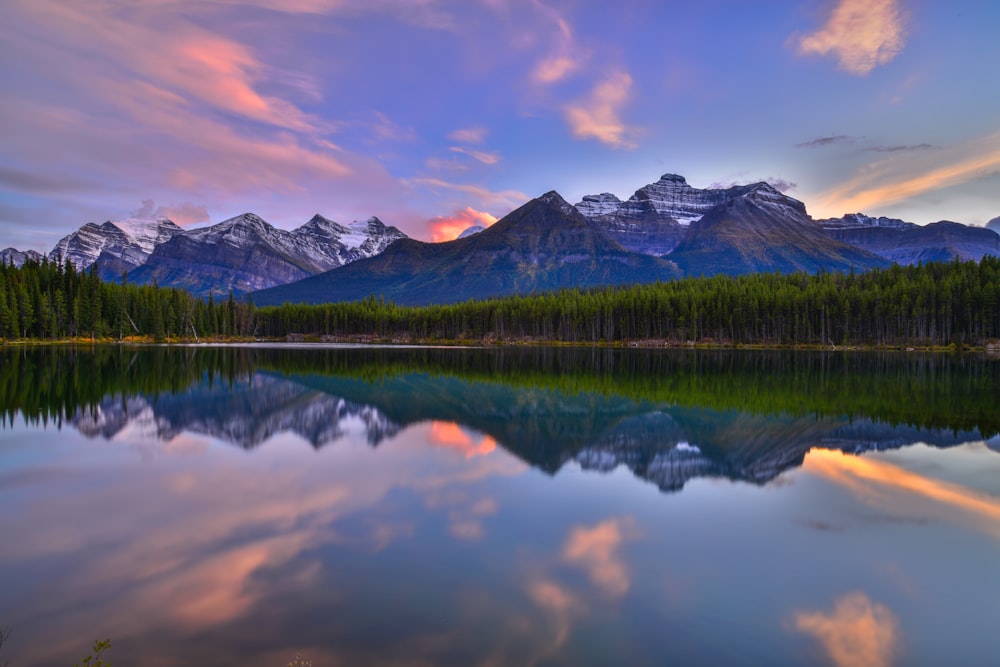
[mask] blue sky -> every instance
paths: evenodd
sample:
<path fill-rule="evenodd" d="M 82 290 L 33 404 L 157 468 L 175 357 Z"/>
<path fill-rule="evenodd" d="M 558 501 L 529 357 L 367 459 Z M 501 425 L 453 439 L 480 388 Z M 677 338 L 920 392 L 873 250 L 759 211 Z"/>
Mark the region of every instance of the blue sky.
<path fill-rule="evenodd" d="M 252 210 L 278 226 L 293 229 L 317 211 L 342 223 L 375 215 L 420 239 L 447 239 L 474 222 L 490 222 L 528 199 L 555 188 L 573 203 L 585 194 L 609 191 L 623 198 L 666 172 L 683 174 L 694 187 L 768 180 L 803 201 L 816 218 L 858 211 L 926 223 L 945 218 L 980 226 L 1000 213 L 1000 3 L 990 0 L 776 0 L 765 2 L 621 0 L 615 3 L 574 0 L 205 0 L 6 0 L 0 8 L 0 86 L 0 247 L 45 250 L 82 223 L 162 212 L 183 225 L 201 225 Z"/>

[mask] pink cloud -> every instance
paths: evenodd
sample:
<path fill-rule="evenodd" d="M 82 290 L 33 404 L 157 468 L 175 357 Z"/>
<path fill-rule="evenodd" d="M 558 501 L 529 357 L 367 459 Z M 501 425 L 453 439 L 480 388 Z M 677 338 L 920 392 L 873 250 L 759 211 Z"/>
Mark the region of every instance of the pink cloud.
<path fill-rule="evenodd" d="M 905 44 L 905 32 L 902 13 L 897 0 L 840 0 L 824 26 L 816 32 L 798 38 L 798 53 L 805 55 L 832 55 L 837 59 L 839 68 L 855 75 L 865 76 L 876 67 L 890 62 L 901 52 Z"/>
<path fill-rule="evenodd" d="M 632 78 L 627 72 L 620 70 L 613 73 L 594 87 L 588 97 L 581 101 L 565 108 L 565 116 L 574 136 L 583 139 L 595 139 L 614 148 L 635 148 L 636 144 L 633 138 L 636 130 L 625 124 L 620 117 L 621 109 L 629 99 L 632 85 Z"/>
<path fill-rule="evenodd" d="M 550 21 L 555 26 L 556 30 L 554 37 L 550 40 L 554 45 L 549 55 L 538 62 L 532 73 L 532 78 L 536 83 L 546 85 L 556 83 L 564 79 L 579 68 L 581 64 L 581 58 L 578 54 L 579 50 L 575 42 L 572 30 L 567 20 L 554 9 L 538 0 L 532 0 L 532 5 Z"/>

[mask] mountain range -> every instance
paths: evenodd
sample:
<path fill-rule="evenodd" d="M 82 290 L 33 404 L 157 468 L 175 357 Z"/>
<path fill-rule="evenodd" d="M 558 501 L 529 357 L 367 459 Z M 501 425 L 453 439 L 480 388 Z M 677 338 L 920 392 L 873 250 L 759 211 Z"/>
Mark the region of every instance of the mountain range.
<path fill-rule="evenodd" d="M 165 218 L 133 218 L 100 224 L 88 223 L 58 242 L 47 258 L 86 269 L 95 264 L 102 279 L 183 288 L 199 296 L 253 293 L 256 304 L 358 300 L 374 294 L 405 304 L 428 304 L 557 289 L 648 282 L 690 276 L 778 271 L 847 271 L 939 260 L 978 260 L 987 255 L 1000 255 L 1000 217 L 983 228 L 945 221 L 924 225 L 855 213 L 838 218 L 813 220 L 802 203 L 765 183 L 702 189 L 691 187 L 681 175 L 666 174 L 623 201 L 611 193 L 588 195 L 572 206 L 554 191 L 533 199 L 488 228 L 471 227 L 452 242 L 420 243 L 374 217 L 345 226 L 319 215 L 292 231 L 280 229 L 250 212 L 201 229 L 184 229 Z M 38 252 L 7 249 L 0 252 L 0 262 L 18 264 L 43 258 Z"/>

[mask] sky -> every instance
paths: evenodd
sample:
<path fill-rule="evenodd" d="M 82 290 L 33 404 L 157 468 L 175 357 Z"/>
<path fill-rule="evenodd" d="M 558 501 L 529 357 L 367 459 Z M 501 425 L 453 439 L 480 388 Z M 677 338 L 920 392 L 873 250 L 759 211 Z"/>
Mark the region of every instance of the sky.
<path fill-rule="evenodd" d="M 1000 4 L 994 0 L 686 0 L 247 0 L 1 0 L 0 22 L 0 246 L 47 251 L 63 236 L 85 223 L 161 214 L 184 226 L 202 226 L 252 210 L 280 228 L 295 229 L 317 212 L 342 223 L 375 216 L 420 240 L 447 240 L 471 224 L 489 224 L 531 198 L 555 189 L 573 204 L 587 194 L 611 192 L 624 199 L 665 172 L 681 174 L 696 188 L 766 180 L 803 202 L 816 219 L 854 212 L 897 217 L 923 224 L 943 218 L 980 226 L 1000 214 Z"/>

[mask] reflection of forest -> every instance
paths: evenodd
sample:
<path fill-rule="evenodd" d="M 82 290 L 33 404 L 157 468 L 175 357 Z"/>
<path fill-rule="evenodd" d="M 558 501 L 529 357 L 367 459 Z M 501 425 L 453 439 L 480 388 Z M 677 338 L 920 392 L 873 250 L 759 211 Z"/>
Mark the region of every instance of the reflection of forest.
<path fill-rule="evenodd" d="M 0 372 L 0 395 L 6 420 L 69 422 L 86 434 L 111 437 L 128 424 L 144 423 L 143 432 L 165 440 L 184 430 L 207 434 L 250 449 L 277 433 L 291 430 L 319 448 L 352 433 L 375 445 L 405 426 L 428 420 L 453 422 L 488 435 L 517 456 L 551 474 L 572 459 L 586 468 L 611 469 L 622 464 L 666 490 L 680 488 L 690 477 L 710 475 L 763 483 L 801 462 L 808 449 L 818 446 L 857 452 L 922 442 L 942 446 L 991 438 L 1000 428 L 993 401 L 1000 392 L 1000 361 L 968 356 L 721 351 L 672 351 L 532 348 L 476 349 L 334 348 L 144 348 L 100 347 L 93 349 L 22 349 L 5 352 Z"/>

